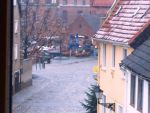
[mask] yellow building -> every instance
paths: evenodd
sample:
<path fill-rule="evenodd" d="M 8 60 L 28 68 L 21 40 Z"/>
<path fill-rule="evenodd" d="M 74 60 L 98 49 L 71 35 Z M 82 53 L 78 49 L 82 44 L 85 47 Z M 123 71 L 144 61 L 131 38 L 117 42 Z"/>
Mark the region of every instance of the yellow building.
<path fill-rule="evenodd" d="M 143 6 L 142 1 L 138 0 L 136 1 L 132 0 L 128 0 L 129 2 L 125 0 L 118 0 L 114 5 L 113 9 L 109 15 L 103 23 L 101 27 L 93 37 L 93 42 L 98 48 L 98 66 L 99 66 L 98 81 L 97 81 L 99 85 L 101 90 L 103 90 L 103 94 L 102 98 L 100 102 L 102 104 L 98 104 L 98 113 L 127 113 L 127 80 L 123 73 L 120 69 L 119 65 L 123 59 L 133 51 L 133 48 L 130 47 L 130 43 L 141 33 L 144 26 L 145 26 L 149 19 L 147 18 L 149 17 L 147 11 L 149 7 L 148 8 L 148 3 Z M 108 105 L 110 105 L 114 105 L 114 111 L 109 108 L 113 107 Z M 149 2 L 145 0 L 144 3 Z M 106 107 L 106 103 L 108 103 L 107 105 Z"/>

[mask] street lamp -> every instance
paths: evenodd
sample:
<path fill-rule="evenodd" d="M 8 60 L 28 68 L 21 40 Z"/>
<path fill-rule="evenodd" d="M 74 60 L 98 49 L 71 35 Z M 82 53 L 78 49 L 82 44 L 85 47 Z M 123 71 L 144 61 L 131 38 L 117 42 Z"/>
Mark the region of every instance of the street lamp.
<path fill-rule="evenodd" d="M 98 104 L 100 104 L 105 107 L 115 112 L 115 103 L 101 103 L 100 100 L 101 98 L 102 100 L 103 90 L 101 90 L 99 86 L 96 86 L 95 89 L 95 93 L 97 100 Z"/>

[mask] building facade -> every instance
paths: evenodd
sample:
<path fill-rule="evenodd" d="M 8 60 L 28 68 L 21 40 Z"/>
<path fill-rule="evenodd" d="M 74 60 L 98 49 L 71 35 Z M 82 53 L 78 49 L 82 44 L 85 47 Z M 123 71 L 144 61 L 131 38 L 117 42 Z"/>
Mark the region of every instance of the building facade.
<path fill-rule="evenodd" d="M 32 61 L 28 59 L 28 61 L 23 59 L 22 55 L 21 42 L 22 38 L 21 40 L 20 23 L 21 25 L 20 20 L 20 13 L 19 2 L 18 0 L 14 0 L 13 3 L 13 9 L 14 13 L 13 18 L 14 16 L 13 21 L 14 21 L 13 28 L 14 26 L 13 36 L 13 55 L 12 59 L 13 63 L 12 80 L 12 88 L 13 94 L 17 93 L 17 92 L 26 87 L 32 85 Z M 27 68 L 28 66 L 28 70 Z"/>
<path fill-rule="evenodd" d="M 14 0 L 14 5 L 13 3 L 14 11 L 14 18 L 13 22 L 14 20 L 14 24 L 13 39 L 14 39 L 13 42 L 13 68 L 12 77 L 12 81 L 13 93 L 14 93 L 18 92 L 21 88 L 21 71 L 22 65 L 21 67 L 20 52 L 20 17 L 18 3 L 16 0 Z"/>
<path fill-rule="evenodd" d="M 126 112 L 129 113 L 141 113 L 141 112 L 145 113 L 149 113 L 150 111 L 150 61 L 149 63 L 150 57 L 150 37 L 149 39 L 150 33 L 150 25 L 148 22 L 148 27 L 146 26 L 141 34 L 130 44 L 135 50 L 126 58 L 122 61 L 121 65 L 120 65 L 125 77 L 126 77 L 126 92 L 127 96 L 126 105 Z"/>
<path fill-rule="evenodd" d="M 93 42 L 97 45 L 99 50 L 98 63 L 100 70 L 98 74 L 98 82 L 97 82 L 99 85 L 101 90 L 103 90 L 103 97 L 101 101 L 101 103 L 114 103 L 115 105 L 115 111 L 112 111 L 104 106 L 100 104 L 98 104 L 98 113 L 108 113 L 112 112 L 119 113 L 127 113 L 126 110 L 126 101 L 127 97 L 126 93 L 126 79 L 119 67 L 121 67 L 119 65 L 122 59 L 123 59 L 133 51 L 135 49 L 130 47 L 130 42 L 136 37 L 146 24 L 149 20 L 149 15 L 147 11 L 149 11 L 148 6 L 149 8 L 149 1 L 142 1 L 138 0 L 138 1 L 129 0 L 129 3 L 124 0 L 118 0 L 114 5 L 112 9 L 112 10 L 104 22 L 101 27 L 93 37 Z M 143 5 L 143 2 L 148 4 Z"/>

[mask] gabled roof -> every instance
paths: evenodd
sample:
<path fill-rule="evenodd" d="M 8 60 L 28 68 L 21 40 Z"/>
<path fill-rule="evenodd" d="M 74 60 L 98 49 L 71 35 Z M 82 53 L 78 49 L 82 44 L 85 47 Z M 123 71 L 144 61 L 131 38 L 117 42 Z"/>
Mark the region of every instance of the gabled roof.
<path fill-rule="evenodd" d="M 124 66 L 133 72 L 140 76 L 141 76 L 146 79 L 150 81 L 150 25 L 147 29 L 146 27 L 146 30 L 144 30 L 141 36 L 136 39 L 134 39 L 138 42 L 135 42 L 135 50 L 127 57 L 122 61 L 121 66 Z M 142 44 L 142 42 L 139 42 L 140 37 L 141 39 L 145 38 L 145 40 Z M 144 37 L 142 37 L 143 34 Z"/>
<path fill-rule="evenodd" d="M 94 33 L 91 26 L 90 26 L 83 16 L 79 15 L 80 16 L 77 16 L 73 23 L 69 25 L 69 33 L 74 34 L 78 33 L 80 35 L 92 36 Z"/>
<path fill-rule="evenodd" d="M 97 32 L 98 28 L 99 29 L 101 22 L 100 24 L 101 20 L 100 22 L 101 17 L 99 15 L 89 14 L 85 14 L 81 16 L 87 21 L 87 22 L 91 27 L 93 31 L 93 32 Z M 93 20 L 94 20 L 94 21 L 93 22 Z"/>
<path fill-rule="evenodd" d="M 114 0 L 93 0 L 93 4 L 91 5 L 96 6 L 111 6 L 113 4 Z"/>
<path fill-rule="evenodd" d="M 106 41 L 110 41 L 122 43 L 127 44 L 131 43 L 133 40 L 131 39 L 135 39 L 143 30 L 143 29 L 149 25 L 150 25 L 150 0 L 119 0 L 114 6 L 114 7 L 111 13 L 104 22 L 101 27 L 94 36 L 93 38 L 99 40 Z"/>

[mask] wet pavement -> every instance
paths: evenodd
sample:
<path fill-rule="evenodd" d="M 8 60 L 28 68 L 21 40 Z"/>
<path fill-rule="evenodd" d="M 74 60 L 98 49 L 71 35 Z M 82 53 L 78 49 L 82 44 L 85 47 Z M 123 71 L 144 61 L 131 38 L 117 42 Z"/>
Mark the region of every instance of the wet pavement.
<path fill-rule="evenodd" d="M 45 69 L 40 70 L 38 66 L 37 70 L 34 65 L 33 68 L 33 85 L 21 91 L 15 95 L 13 97 L 13 113 L 86 113 L 85 109 L 81 106 L 80 102 L 83 102 L 86 97 L 85 93 L 84 92 L 88 90 L 88 88 L 91 84 L 95 84 L 95 82 L 93 78 L 93 74 L 92 70 L 93 66 L 97 64 L 97 59 L 92 57 L 84 58 L 75 58 L 71 57 L 73 58 L 65 58 L 59 59 L 61 58 L 56 58 L 52 60 L 51 64 L 46 64 L 46 65 Z"/>

